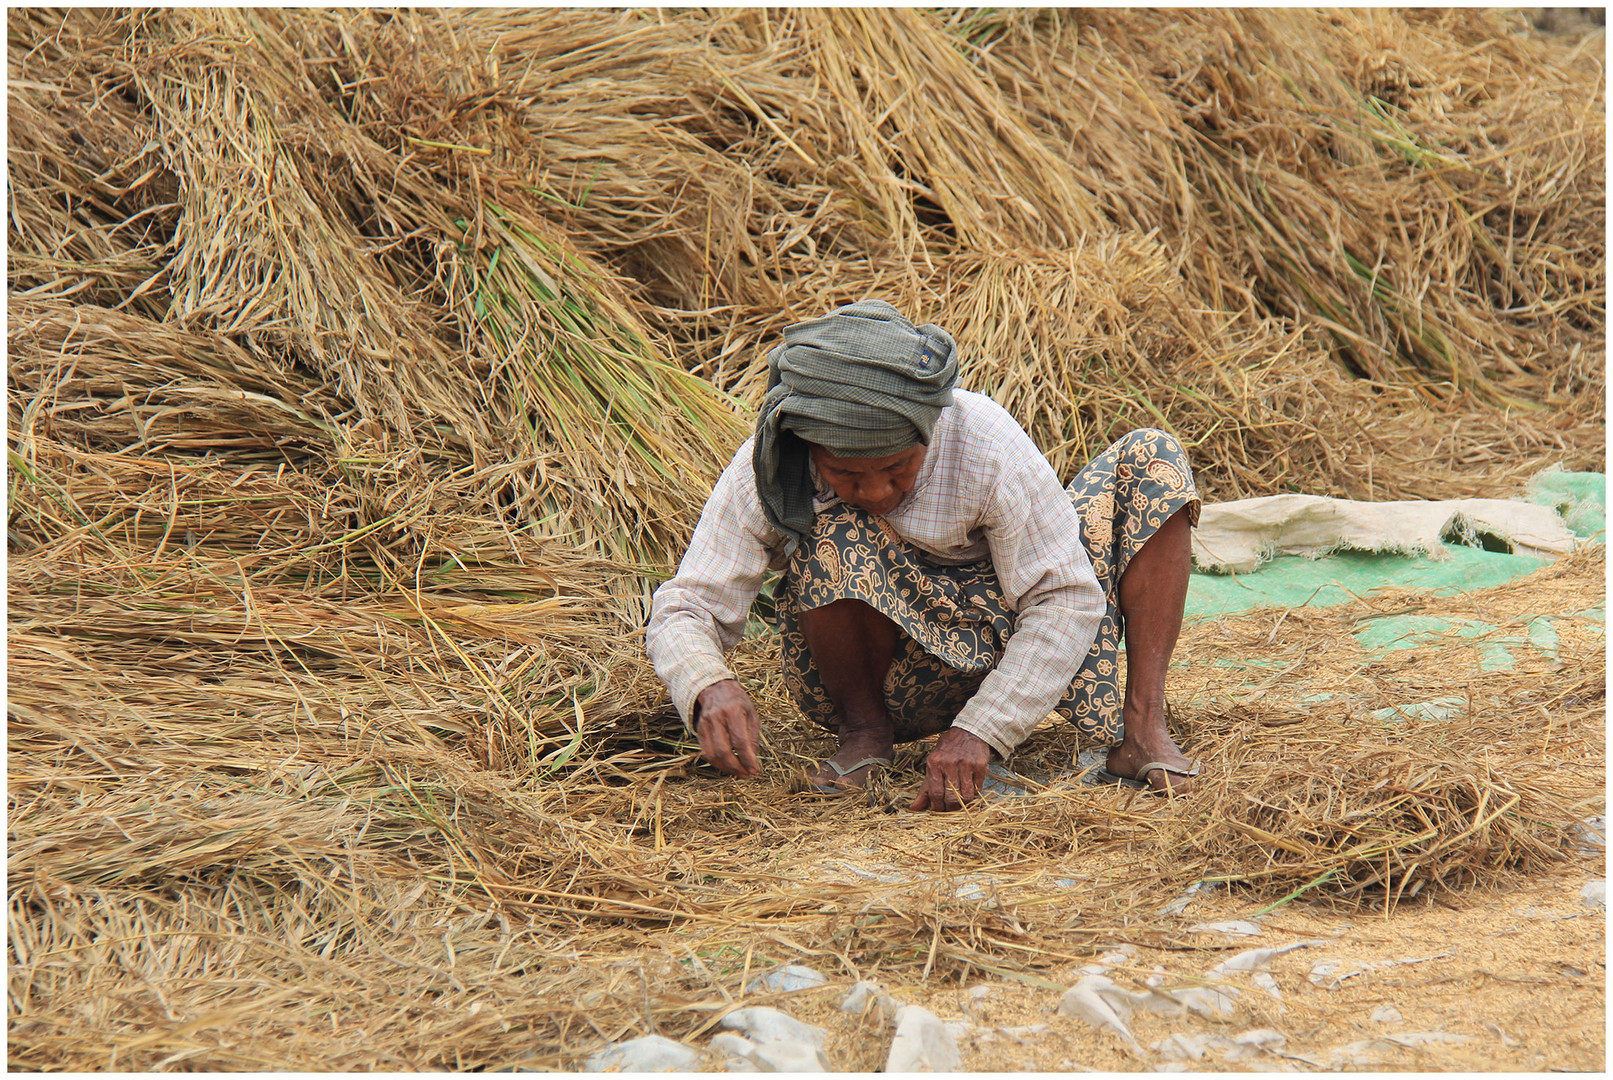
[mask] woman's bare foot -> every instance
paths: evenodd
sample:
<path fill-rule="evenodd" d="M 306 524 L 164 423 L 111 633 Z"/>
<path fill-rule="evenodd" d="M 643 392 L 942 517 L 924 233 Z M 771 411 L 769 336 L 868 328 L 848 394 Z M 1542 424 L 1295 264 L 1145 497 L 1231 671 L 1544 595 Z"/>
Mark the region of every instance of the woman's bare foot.
<path fill-rule="evenodd" d="M 846 772 L 842 773 L 823 764 L 809 780 L 819 790 L 862 788 L 873 766 L 850 767 L 867 758 L 891 759 L 894 749 L 894 726 L 885 706 L 884 683 L 901 632 L 893 621 L 862 601 L 848 598 L 800 612 L 800 626 L 824 686 L 839 715 L 840 747 L 830 760 Z"/>
<path fill-rule="evenodd" d="M 1194 780 L 1186 774 L 1193 769 L 1193 764 L 1169 736 L 1162 719 L 1153 724 L 1126 724 L 1123 742 L 1109 749 L 1106 767 L 1111 774 L 1130 779 L 1140 779 L 1139 772 L 1149 763 L 1161 763 L 1167 768 L 1151 770 L 1145 779 L 1151 788 L 1173 794 L 1185 794 L 1193 788 Z"/>
<path fill-rule="evenodd" d="M 893 759 L 894 745 L 890 732 L 864 729 L 848 731 L 843 723 L 840 747 L 829 760 L 845 772 L 839 772 L 825 763 L 810 778 L 814 786 L 859 789 L 865 786 L 875 764 L 864 764 L 856 768 L 850 767 L 871 758 L 889 761 Z"/>

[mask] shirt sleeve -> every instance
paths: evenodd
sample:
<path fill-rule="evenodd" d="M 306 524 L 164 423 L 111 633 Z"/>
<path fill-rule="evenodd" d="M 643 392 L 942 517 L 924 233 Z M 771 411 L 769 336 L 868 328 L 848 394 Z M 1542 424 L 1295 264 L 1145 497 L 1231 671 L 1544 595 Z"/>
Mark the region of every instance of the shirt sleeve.
<path fill-rule="evenodd" d="M 1000 661 L 959 714 L 953 724 L 980 737 L 1006 758 L 1060 702 L 1091 648 L 1106 609 L 1106 599 L 1080 538 L 1079 517 L 1054 471 L 1018 426 L 1009 440 L 1024 440 L 1024 447 L 1014 446 L 1010 465 L 996 483 L 982 523 L 1006 603 L 1018 618 Z"/>
<path fill-rule="evenodd" d="M 742 638 L 747 617 L 768 566 L 782 559 L 783 537 L 767 524 L 756 493 L 751 456 L 751 441 L 747 440 L 720 477 L 705 505 L 688 548 L 676 574 L 655 591 L 646 636 L 646 650 L 656 672 L 668 688 L 681 717 L 689 725 L 697 695 L 709 685 L 734 677 L 722 655 Z"/>

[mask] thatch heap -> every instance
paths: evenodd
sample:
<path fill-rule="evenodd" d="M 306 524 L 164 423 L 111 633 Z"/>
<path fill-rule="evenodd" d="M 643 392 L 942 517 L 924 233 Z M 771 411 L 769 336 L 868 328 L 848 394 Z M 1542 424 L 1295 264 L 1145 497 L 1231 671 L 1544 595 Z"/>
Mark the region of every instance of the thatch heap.
<path fill-rule="evenodd" d="M 1231 877 L 1279 896 L 1299 885 L 1348 902 L 1476 881 L 1559 857 L 1586 791 L 1506 787 L 1447 748 L 1430 774 L 1433 732 L 1398 755 L 1363 747 L 1360 772 L 1396 792 L 1355 798 L 1347 825 L 1292 771 L 1258 804 L 1224 790 L 1188 854 L 1060 901 L 963 915 L 949 892 L 894 901 L 874 888 L 815 886 L 825 810 L 742 808 L 690 772 L 638 639 L 649 586 L 669 569 L 762 389 L 764 351 L 785 323 L 870 294 L 950 326 L 966 347 L 965 380 L 1007 404 L 1066 476 L 1122 429 L 1155 423 L 1189 442 L 1210 498 L 1295 490 L 1375 498 L 1501 492 L 1546 464 L 1602 468 L 1605 307 L 1603 86 L 1594 51 L 1546 43 L 1494 12 L 1120 11 L 142 11 L 16 9 L 9 13 L 9 706 L 12 1062 L 27 1068 L 401 1068 L 573 1062 L 590 1043 L 659 1023 L 681 1035 L 712 1025 L 736 979 L 704 963 L 646 976 L 643 946 L 667 926 L 715 948 L 784 925 L 870 967 L 950 977 L 1052 969 L 1187 875 Z M 1177 818 L 1065 796 L 980 812 L 967 852 L 941 827 L 939 868 L 1054 858 L 1112 843 L 1181 848 Z M 773 713 L 784 714 L 764 640 L 740 659 Z M 783 719 L 770 728 L 775 765 L 804 752 Z M 780 838 L 802 845 L 798 863 L 763 862 Z M 1207 747 L 1228 725 L 1188 718 Z"/>

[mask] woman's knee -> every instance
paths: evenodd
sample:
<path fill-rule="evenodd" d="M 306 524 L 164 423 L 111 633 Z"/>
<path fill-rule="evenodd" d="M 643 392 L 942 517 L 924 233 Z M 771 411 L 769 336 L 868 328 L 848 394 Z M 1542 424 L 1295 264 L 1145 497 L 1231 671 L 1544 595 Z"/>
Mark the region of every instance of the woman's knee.
<path fill-rule="evenodd" d="M 1176 437 L 1160 429 L 1145 428 L 1131 431 L 1120 442 L 1116 471 L 1117 484 L 1122 487 L 1147 483 L 1152 487 L 1152 493 L 1173 497 L 1196 500 L 1196 487 L 1191 466 L 1184 448 Z"/>
<path fill-rule="evenodd" d="M 819 606 L 800 610 L 797 615 L 797 620 L 803 631 L 810 635 L 823 631 L 842 633 L 852 628 L 865 629 L 880 633 L 897 630 L 896 624 L 874 606 L 858 598 L 844 597 Z"/>

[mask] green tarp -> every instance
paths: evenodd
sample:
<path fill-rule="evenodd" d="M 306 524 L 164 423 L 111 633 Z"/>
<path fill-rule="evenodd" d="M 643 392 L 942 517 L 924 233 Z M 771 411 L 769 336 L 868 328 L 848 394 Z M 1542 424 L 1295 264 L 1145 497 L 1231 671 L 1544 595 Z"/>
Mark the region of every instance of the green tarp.
<path fill-rule="evenodd" d="M 1249 574 L 1192 573 L 1186 609 L 1188 619 L 1204 618 L 1261 607 L 1331 606 L 1385 586 L 1422 588 L 1443 596 L 1498 585 L 1544 566 L 1547 559 L 1445 543 L 1442 558 L 1346 550 L 1317 559 L 1280 555 Z M 1527 501 L 1555 508 L 1576 536 L 1590 542 L 1605 543 L 1606 474 L 1548 471 L 1531 480 Z"/>

